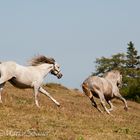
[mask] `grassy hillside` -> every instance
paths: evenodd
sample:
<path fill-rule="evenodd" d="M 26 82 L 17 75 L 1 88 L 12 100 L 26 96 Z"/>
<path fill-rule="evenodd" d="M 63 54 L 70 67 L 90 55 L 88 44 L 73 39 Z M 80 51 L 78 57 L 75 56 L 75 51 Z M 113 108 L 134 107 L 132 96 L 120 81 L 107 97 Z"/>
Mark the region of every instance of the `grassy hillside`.
<path fill-rule="evenodd" d="M 101 114 L 91 106 L 89 99 L 77 90 L 70 90 L 58 84 L 49 84 L 43 87 L 48 90 L 55 99 L 61 103 L 61 107 L 58 107 L 47 97 L 41 94 L 39 96 L 39 102 L 42 108 L 38 109 L 34 104 L 34 99 L 32 89 L 23 90 L 17 89 L 9 84 L 7 84 L 2 95 L 4 104 L 0 106 L 0 139 L 13 140 L 17 139 L 28 140 L 26 139 L 35 140 L 96 140 L 132 140 L 136 140 L 140 139 L 140 104 L 133 102 L 128 101 L 129 111 L 125 112 L 123 108 L 123 104 L 121 101 L 115 100 L 113 102 L 116 108 L 112 113 L 113 117 L 106 114 L 107 113 Z"/>

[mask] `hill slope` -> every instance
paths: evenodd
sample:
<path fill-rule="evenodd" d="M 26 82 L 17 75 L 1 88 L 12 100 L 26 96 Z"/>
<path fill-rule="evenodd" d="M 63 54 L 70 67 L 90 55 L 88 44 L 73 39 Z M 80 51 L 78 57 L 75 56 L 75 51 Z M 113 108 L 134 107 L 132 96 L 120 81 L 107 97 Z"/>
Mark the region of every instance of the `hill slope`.
<path fill-rule="evenodd" d="M 0 106 L 0 139 L 14 140 L 15 139 L 25 139 L 55 140 L 101 140 L 99 139 L 108 140 L 138 140 L 140 137 L 140 125 L 138 125 L 140 121 L 140 104 L 134 102 L 128 101 L 129 111 L 125 112 L 123 108 L 123 103 L 117 100 L 114 100 L 113 103 L 117 108 L 112 112 L 113 118 L 105 113 L 103 114 L 100 113 L 92 107 L 90 102 L 88 98 L 82 94 L 77 90 L 71 90 L 58 84 L 49 84 L 43 87 L 48 90 L 55 99 L 61 103 L 61 107 L 57 107 L 49 98 L 41 94 L 39 96 L 39 102 L 42 108 L 38 109 L 34 104 L 34 99 L 32 89 L 23 90 L 17 89 L 9 84 L 7 84 L 4 91 L 2 95 L 4 104 Z"/>

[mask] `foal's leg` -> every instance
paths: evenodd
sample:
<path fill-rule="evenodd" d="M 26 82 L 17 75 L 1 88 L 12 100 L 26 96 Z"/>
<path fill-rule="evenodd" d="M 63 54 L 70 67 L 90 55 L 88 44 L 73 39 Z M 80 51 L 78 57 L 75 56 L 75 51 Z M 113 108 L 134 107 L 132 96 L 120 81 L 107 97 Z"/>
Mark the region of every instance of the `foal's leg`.
<path fill-rule="evenodd" d="M 82 87 L 82 88 L 84 92 L 89 98 L 91 100 L 92 104 L 99 112 L 104 113 L 102 111 L 97 105 L 93 97 L 93 95 L 89 88 L 85 85 L 87 84 L 83 84 Z"/>
<path fill-rule="evenodd" d="M 51 93 L 49 93 L 44 89 L 41 87 L 39 89 L 40 92 L 47 96 L 58 106 L 60 106 L 60 103 L 55 100 L 50 94 Z"/>
<path fill-rule="evenodd" d="M 115 94 L 115 97 L 119 99 L 123 102 L 125 106 L 124 108 L 127 112 L 128 109 L 128 106 L 126 101 L 122 96 L 120 93 L 116 93 L 118 94 Z"/>
<path fill-rule="evenodd" d="M 92 103 L 92 104 L 99 112 L 103 113 L 103 112 L 97 105 L 93 97 L 93 95 L 90 99 Z"/>
<path fill-rule="evenodd" d="M 110 107 L 109 111 L 111 111 L 115 108 L 114 107 L 110 100 L 107 100 L 107 104 L 108 103 Z"/>
<path fill-rule="evenodd" d="M 110 114 L 110 113 L 106 106 L 105 107 L 105 103 L 106 101 L 104 96 L 103 93 L 98 90 L 94 91 L 97 93 L 100 99 L 101 103 L 101 104 L 106 112 L 109 114 Z"/>

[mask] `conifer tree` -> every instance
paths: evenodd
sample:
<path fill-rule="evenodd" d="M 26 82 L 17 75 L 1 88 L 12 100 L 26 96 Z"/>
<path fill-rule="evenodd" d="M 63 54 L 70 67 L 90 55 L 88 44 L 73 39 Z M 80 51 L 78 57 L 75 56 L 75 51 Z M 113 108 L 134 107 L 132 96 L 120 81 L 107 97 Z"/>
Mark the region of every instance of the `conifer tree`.
<path fill-rule="evenodd" d="M 138 68 L 138 66 L 140 63 L 140 56 L 138 56 L 138 52 L 135 48 L 133 43 L 132 42 L 131 40 L 128 44 L 127 53 L 126 57 L 127 57 L 126 67 L 129 68 Z"/>

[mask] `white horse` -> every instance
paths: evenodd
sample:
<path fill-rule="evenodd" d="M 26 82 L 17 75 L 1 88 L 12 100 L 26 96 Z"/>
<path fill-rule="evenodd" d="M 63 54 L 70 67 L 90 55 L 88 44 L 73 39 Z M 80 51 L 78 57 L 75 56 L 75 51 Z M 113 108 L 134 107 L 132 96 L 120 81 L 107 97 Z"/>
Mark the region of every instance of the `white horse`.
<path fill-rule="evenodd" d="M 47 91 L 42 88 L 42 84 L 44 79 L 47 75 L 49 73 L 50 73 L 60 78 L 62 77 L 62 75 L 60 71 L 60 67 L 57 63 L 53 58 L 48 58 L 44 56 L 40 55 L 42 56 L 37 56 L 32 59 L 29 66 L 24 66 L 20 65 L 15 62 L 11 61 L 3 62 L 0 63 L 0 103 L 2 103 L 1 94 L 4 86 L 7 81 L 8 81 L 13 85 L 16 87 L 21 88 L 32 88 L 34 89 L 35 99 L 35 105 L 36 103 L 37 107 L 40 107 L 38 102 L 38 98 L 37 98 L 39 91 L 47 96 L 58 106 L 60 106 L 59 102 L 56 101 Z"/>
<path fill-rule="evenodd" d="M 102 112 L 98 106 L 97 105 L 93 97 L 94 96 L 98 98 L 100 98 L 101 104 L 107 113 L 110 114 L 110 111 L 112 111 L 114 106 L 113 105 L 111 102 L 111 99 L 116 98 L 117 98 L 124 102 L 125 106 L 124 109 L 127 110 L 128 110 L 127 102 L 126 101 L 121 95 L 119 92 L 119 90 L 118 86 L 121 84 L 122 80 L 122 76 L 119 71 L 115 70 L 113 70 L 109 72 L 102 77 L 95 76 L 91 76 L 84 81 L 82 85 L 83 90 L 85 94 L 89 97 L 91 101 L 93 106 L 99 111 Z M 110 109 L 106 109 L 108 108 L 105 106 L 105 100 L 110 105 Z"/>

